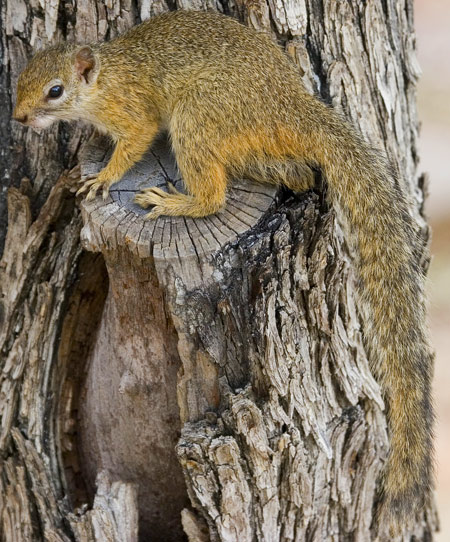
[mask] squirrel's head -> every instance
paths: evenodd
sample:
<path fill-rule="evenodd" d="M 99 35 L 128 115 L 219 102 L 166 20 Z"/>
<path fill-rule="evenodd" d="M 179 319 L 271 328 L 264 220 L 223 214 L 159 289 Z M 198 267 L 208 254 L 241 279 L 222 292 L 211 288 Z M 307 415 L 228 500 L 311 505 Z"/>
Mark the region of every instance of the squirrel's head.
<path fill-rule="evenodd" d="M 18 81 L 16 106 L 13 115 L 14 119 L 26 125 L 39 129 L 49 127 L 55 120 L 74 120 L 79 118 L 79 108 L 84 99 L 88 97 L 95 84 L 99 70 L 99 61 L 91 47 L 65 44 L 51 47 L 36 54 L 30 61 L 19 77 Z"/>

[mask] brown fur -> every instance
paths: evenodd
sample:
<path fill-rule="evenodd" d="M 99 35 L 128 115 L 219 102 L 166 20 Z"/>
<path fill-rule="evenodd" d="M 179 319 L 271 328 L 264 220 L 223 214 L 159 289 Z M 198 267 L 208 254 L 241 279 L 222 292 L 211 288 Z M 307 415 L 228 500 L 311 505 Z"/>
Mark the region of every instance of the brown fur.
<path fill-rule="evenodd" d="M 81 191 L 89 190 L 87 198 L 93 198 L 99 188 L 106 192 L 142 155 L 160 129 L 168 129 L 188 195 L 148 188 L 135 198 L 143 207 L 154 206 L 148 217 L 152 219 L 162 214 L 201 217 L 217 211 L 224 205 L 229 177 L 244 174 L 263 181 L 283 183 L 295 190 L 305 190 L 314 183 L 310 166 L 321 167 L 328 181 L 330 202 L 336 207 L 350 242 L 355 246 L 360 279 L 360 298 L 366 309 L 365 340 L 374 370 L 382 386 L 388 403 L 391 450 L 384 478 L 383 512 L 399 527 L 424 505 L 432 485 L 432 408 L 430 398 L 432 363 L 424 321 L 424 278 L 412 251 L 417 239 L 406 201 L 382 153 L 371 149 L 338 114 L 307 93 L 297 72 L 277 46 L 267 36 L 259 34 L 226 17 L 213 14 L 180 11 L 152 18 L 111 42 L 92 45 L 88 50 L 66 45 L 47 50 L 35 56 L 19 79 L 16 117 L 36 126 L 55 119 L 84 119 L 111 135 L 117 143 L 112 159 L 96 178 L 86 180 Z M 56 104 L 46 98 L 43 88 L 56 78 L 67 89 L 64 98 Z"/>

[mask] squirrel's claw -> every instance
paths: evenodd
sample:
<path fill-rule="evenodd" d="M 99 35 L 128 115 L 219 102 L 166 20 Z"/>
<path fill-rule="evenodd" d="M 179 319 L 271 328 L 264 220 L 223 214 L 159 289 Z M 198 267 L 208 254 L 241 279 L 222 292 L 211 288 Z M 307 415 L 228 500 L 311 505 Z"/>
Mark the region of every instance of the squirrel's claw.
<path fill-rule="evenodd" d="M 87 186 L 84 186 L 84 185 L 76 191 L 76 196 L 80 195 L 86 191 L 87 190 Z"/>
<path fill-rule="evenodd" d="M 136 195 L 134 201 L 142 207 L 146 208 L 151 205 L 154 205 L 153 209 L 149 213 L 145 215 L 144 219 L 155 219 L 164 214 L 167 214 L 167 208 L 165 204 L 166 199 L 171 197 L 169 193 L 163 190 L 158 187 L 151 187 L 149 188 L 143 189 L 141 193 Z"/>
<path fill-rule="evenodd" d="M 92 173 L 94 174 L 83 175 L 78 182 L 81 183 L 85 183 L 86 181 L 95 179 L 98 177 L 98 173 Z"/>
<path fill-rule="evenodd" d="M 87 194 L 85 200 L 87 201 L 91 201 L 96 197 L 97 193 L 97 188 L 99 187 L 92 187 Z"/>
<path fill-rule="evenodd" d="M 148 202 L 144 194 L 137 194 L 134 199 L 134 203 L 138 204 L 139 205 L 144 209 L 151 205 L 152 204 Z"/>
<path fill-rule="evenodd" d="M 106 200 L 109 194 L 110 182 L 104 181 L 98 179 L 97 174 L 93 174 L 87 176 L 80 181 L 83 182 L 83 186 L 76 192 L 76 195 L 80 195 L 87 191 L 86 201 L 90 201 L 95 198 L 99 189 L 102 189 L 102 196 L 103 200 Z"/>
<path fill-rule="evenodd" d="M 134 202 L 140 205 L 141 207 L 146 208 L 151 205 L 158 205 L 163 202 L 164 198 L 168 196 L 168 193 L 157 187 L 152 187 L 150 188 L 146 188 L 141 191 L 141 193 L 137 194 L 134 199 Z"/>
<path fill-rule="evenodd" d="M 144 217 L 144 219 L 149 220 L 154 220 L 161 216 L 163 213 L 164 215 L 164 211 L 163 207 L 159 206 L 155 206 L 152 210 L 151 212 L 147 213 Z"/>
<path fill-rule="evenodd" d="M 91 186 L 95 184 L 97 180 L 97 175 L 92 175 L 94 174 L 86 176 L 85 176 L 81 178 L 80 183 L 83 183 L 81 187 L 77 190 L 76 194 L 77 196 L 86 192 L 89 188 L 90 190 Z"/>
<path fill-rule="evenodd" d="M 156 187 L 143 188 L 141 191 L 141 193 L 146 194 L 155 194 L 163 198 L 166 197 L 167 197 L 168 193 L 160 188 L 155 186 Z"/>

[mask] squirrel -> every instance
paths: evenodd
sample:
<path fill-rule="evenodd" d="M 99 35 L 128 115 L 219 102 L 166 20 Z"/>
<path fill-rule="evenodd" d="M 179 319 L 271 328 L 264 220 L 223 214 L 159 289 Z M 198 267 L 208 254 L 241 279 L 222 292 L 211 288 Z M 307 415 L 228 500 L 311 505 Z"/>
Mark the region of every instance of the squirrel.
<path fill-rule="evenodd" d="M 381 386 L 387 402 L 390 449 L 383 476 L 379 513 L 400 529 L 428 502 L 433 484 L 432 447 L 432 407 L 430 395 L 432 360 L 425 323 L 424 278 L 414 247 L 418 244 L 417 229 L 408 211 L 408 203 L 383 152 L 370 147 L 340 114 L 307 92 L 294 65 L 268 35 L 257 32 L 222 14 L 175 10 L 149 19 L 109 42 L 88 45 L 60 44 L 37 53 L 19 77 L 14 119 L 34 128 L 45 128 L 56 120 L 84 120 L 110 135 L 116 146 L 109 163 L 95 176 L 84 178 L 79 193 L 87 192 L 87 199 L 93 199 L 100 190 L 105 198 L 111 185 L 142 157 L 160 130 L 168 130 L 187 194 L 179 193 L 172 185 L 167 193 L 156 187 L 144 189 L 134 200 L 144 207 L 154 206 L 146 217 L 152 219 L 162 215 L 201 217 L 218 212 L 226 202 L 227 185 L 232 177 L 249 177 L 286 186 L 296 192 L 314 187 L 313 169 L 320 168 L 328 182 L 327 197 L 336 210 L 350 245 L 355 248 L 359 297 L 365 313 L 364 340 L 373 371 Z"/>

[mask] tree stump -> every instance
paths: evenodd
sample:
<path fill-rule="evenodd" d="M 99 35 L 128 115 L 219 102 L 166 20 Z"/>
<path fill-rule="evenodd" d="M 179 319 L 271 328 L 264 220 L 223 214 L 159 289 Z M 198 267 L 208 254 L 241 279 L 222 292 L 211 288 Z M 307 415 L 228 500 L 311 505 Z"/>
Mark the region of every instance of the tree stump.
<path fill-rule="evenodd" d="M 206 290 L 215 280 L 211 257 L 221 252 L 222 248 L 255 225 L 274 200 L 276 190 L 272 187 L 242 182 L 233 186 L 226 209 L 215 216 L 199 220 L 180 218 L 161 218 L 156 221 L 145 221 L 146 211 L 133 202 L 135 194 L 145 186 L 167 186 L 167 180 L 181 188 L 181 179 L 177 178 L 175 162 L 168 149 L 166 140 L 162 139 L 155 144 L 144 160 L 111 189 L 109 199 L 82 203 L 84 226 L 81 236 L 84 248 L 104 254 L 110 285 L 99 330 L 87 364 L 88 370 L 80 401 L 80 440 L 81 460 L 92 494 L 97 473 L 106 470 L 115 478 L 138 484 L 142 533 L 154 536 L 159 540 L 180 540 L 181 510 L 188 504 L 186 488 L 175 450 L 182 423 L 203 419 L 208 411 L 215 411 L 220 405 L 219 374 L 217 363 L 195 347 L 190 329 L 193 323 L 182 309 L 185 292 Z M 104 139 L 90 144 L 81 174 L 98 171 L 108 158 Z M 244 375 L 239 368 L 239 381 L 244 381 Z M 183 362 L 181 374 L 176 378 Z"/>
<path fill-rule="evenodd" d="M 164 138 L 153 146 L 145 158 L 111 189 L 109 199 L 81 203 L 84 226 L 81 235 L 83 248 L 103 254 L 109 278 L 109 289 L 99 329 L 88 362 L 88 375 L 81 394 L 79 424 L 81 463 L 92 488 L 97 473 L 106 469 L 112 478 L 137 484 L 142 540 L 181 540 L 181 515 L 190 540 L 262 541 L 315 540 L 342 540 L 351 533 L 357 541 L 376 539 L 378 528 L 371 515 L 376 498 L 377 482 L 387 451 L 386 427 L 379 387 L 372 378 L 362 344 L 351 262 L 338 225 L 321 197 L 311 191 L 302 195 L 276 194 L 275 187 L 243 180 L 234 182 L 224 211 L 202 219 L 162 217 L 155 221 L 144 220 L 145 211 L 132 202 L 135 194 L 143 187 L 158 186 L 164 189 L 168 180 L 183 188 Z M 82 166 L 83 175 L 99 170 L 109 158 L 103 141 L 97 139 L 88 146 Z M 422 540 L 432 519 L 418 523 L 414 534 Z"/>

